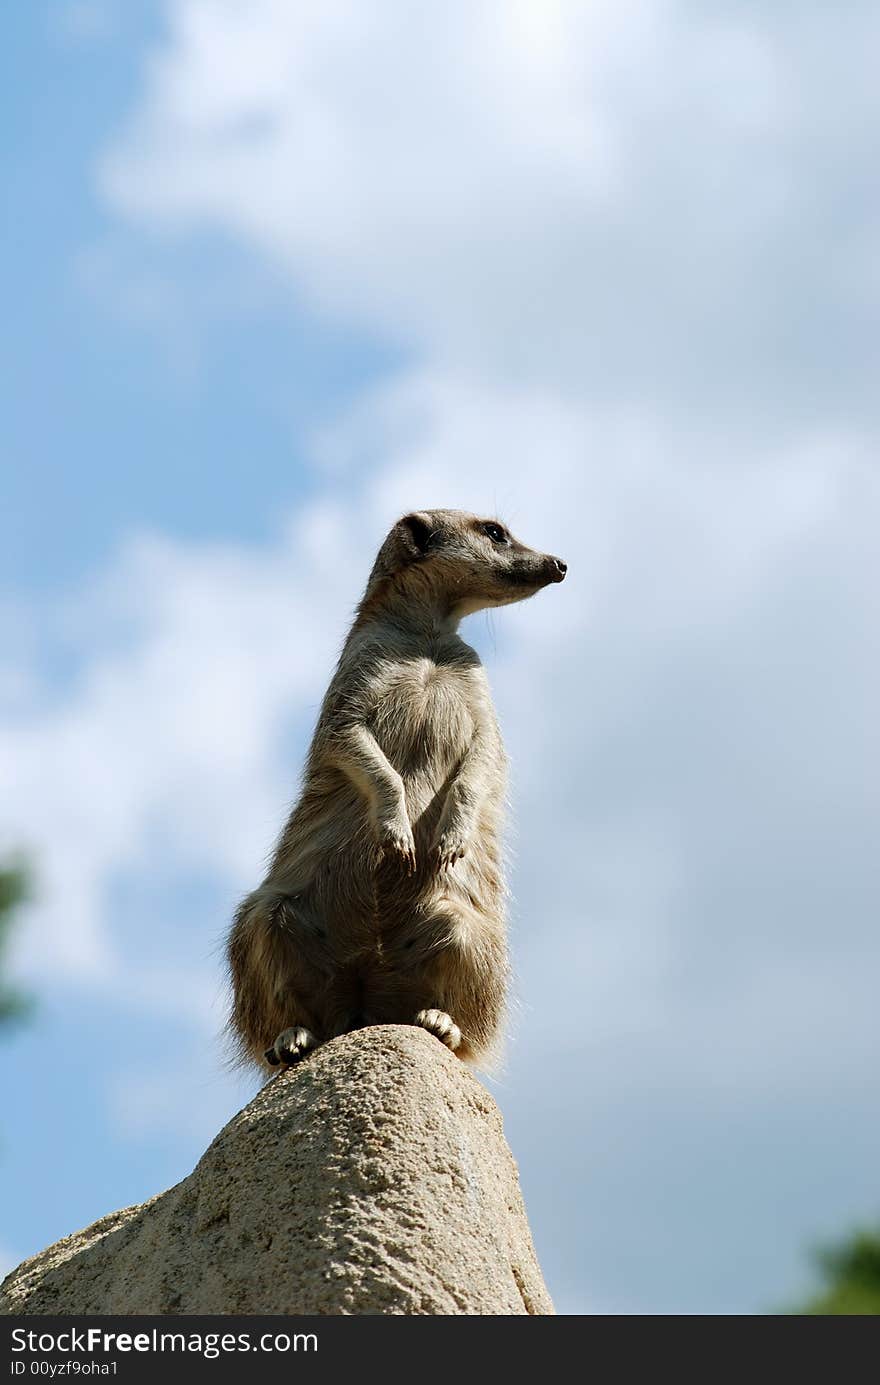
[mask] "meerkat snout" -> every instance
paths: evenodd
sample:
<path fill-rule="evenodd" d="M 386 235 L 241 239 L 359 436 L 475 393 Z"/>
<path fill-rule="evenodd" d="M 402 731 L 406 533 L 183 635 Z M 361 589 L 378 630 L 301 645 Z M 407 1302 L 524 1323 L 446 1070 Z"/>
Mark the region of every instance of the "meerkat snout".
<path fill-rule="evenodd" d="M 563 581 L 567 572 L 567 563 L 563 560 L 557 557 L 550 557 L 548 560 L 548 569 L 550 573 L 551 581 L 557 583 Z"/>

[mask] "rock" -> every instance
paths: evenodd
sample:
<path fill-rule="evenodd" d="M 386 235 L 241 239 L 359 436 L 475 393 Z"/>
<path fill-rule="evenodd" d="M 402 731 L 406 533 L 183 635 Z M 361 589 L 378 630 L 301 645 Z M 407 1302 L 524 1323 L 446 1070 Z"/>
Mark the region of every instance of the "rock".
<path fill-rule="evenodd" d="M 554 1313 L 532 1245 L 514 1164 L 495 1102 L 469 1071 L 431 1035 L 414 1027 L 380 1026 L 359 1031 L 322 1046 L 304 1064 L 276 1075 L 216 1138 L 188 1178 L 144 1204 L 115 1212 L 24 1262 L 0 1286 L 0 1312 L 8 1314 L 374 1314 L 493 1315 Z"/>

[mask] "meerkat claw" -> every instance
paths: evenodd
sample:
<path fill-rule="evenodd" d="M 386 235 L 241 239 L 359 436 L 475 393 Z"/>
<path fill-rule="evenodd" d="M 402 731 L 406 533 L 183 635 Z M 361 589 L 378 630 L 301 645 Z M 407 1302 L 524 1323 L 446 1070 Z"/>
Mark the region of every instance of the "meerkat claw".
<path fill-rule="evenodd" d="M 318 1040 L 312 1032 L 303 1026 L 293 1026 L 282 1032 L 275 1041 L 274 1045 L 265 1053 L 266 1061 L 273 1066 L 284 1064 L 289 1066 L 298 1062 L 317 1046 Z"/>
<path fill-rule="evenodd" d="M 462 1038 L 461 1032 L 458 1026 L 446 1012 L 435 1008 L 420 1010 L 415 1017 L 413 1023 L 431 1033 L 442 1042 L 445 1046 L 454 1051 L 460 1046 Z"/>
<path fill-rule="evenodd" d="M 466 847 L 461 842 L 448 842 L 441 839 L 434 847 L 436 867 L 439 873 L 444 873 L 452 869 L 465 854 Z"/>
<path fill-rule="evenodd" d="M 414 842 L 410 833 L 405 834 L 401 831 L 392 831 L 381 838 L 378 847 L 380 860 L 385 857 L 393 856 L 401 864 L 407 875 L 413 875 L 417 868 L 417 862 Z"/>

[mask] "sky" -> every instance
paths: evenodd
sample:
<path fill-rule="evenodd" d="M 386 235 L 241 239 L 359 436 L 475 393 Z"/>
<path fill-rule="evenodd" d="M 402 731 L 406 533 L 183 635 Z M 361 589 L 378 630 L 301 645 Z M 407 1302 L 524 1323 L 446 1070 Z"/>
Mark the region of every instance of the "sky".
<path fill-rule="evenodd" d="M 379 542 L 399 513 L 435 505 L 500 515 L 524 541 L 568 560 L 567 582 L 529 602 L 464 624 L 488 669 L 512 765 L 510 832 L 515 1005 L 503 1069 L 487 1082 L 503 1111 L 547 1284 L 561 1313 L 757 1313 L 790 1302 L 810 1284 L 807 1248 L 880 1213 L 878 841 L 878 325 L 877 7 L 642 0 L 301 0 L 59 0 L 17 7 L 7 19 L 0 129 L 5 176 L 0 567 L 0 852 L 29 856 L 37 888 L 16 932 L 13 971 L 38 1002 L 34 1022 L 0 1044 L 0 1256 L 7 1267 L 114 1208 L 143 1200 L 183 1177 L 256 1083 L 224 1066 L 222 940 L 237 899 L 256 884 L 292 801 L 317 708 Z"/>

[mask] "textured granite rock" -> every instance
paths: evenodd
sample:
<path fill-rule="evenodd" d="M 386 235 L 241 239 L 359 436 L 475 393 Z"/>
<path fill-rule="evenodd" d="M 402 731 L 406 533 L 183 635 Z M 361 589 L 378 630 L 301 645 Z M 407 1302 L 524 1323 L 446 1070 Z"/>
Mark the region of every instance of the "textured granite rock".
<path fill-rule="evenodd" d="M 148 1202 L 111 1214 L 24 1262 L 0 1286 L 0 1312 L 7 1314 L 551 1314 L 553 1310 L 533 1249 L 514 1164 L 495 1103 L 478 1080 L 433 1037 L 414 1027 L 384 1026 L 357 1031 L 319 1049 L 303 1065 L 275 1076 L 219 1134 L 188 1178 Z"/>

